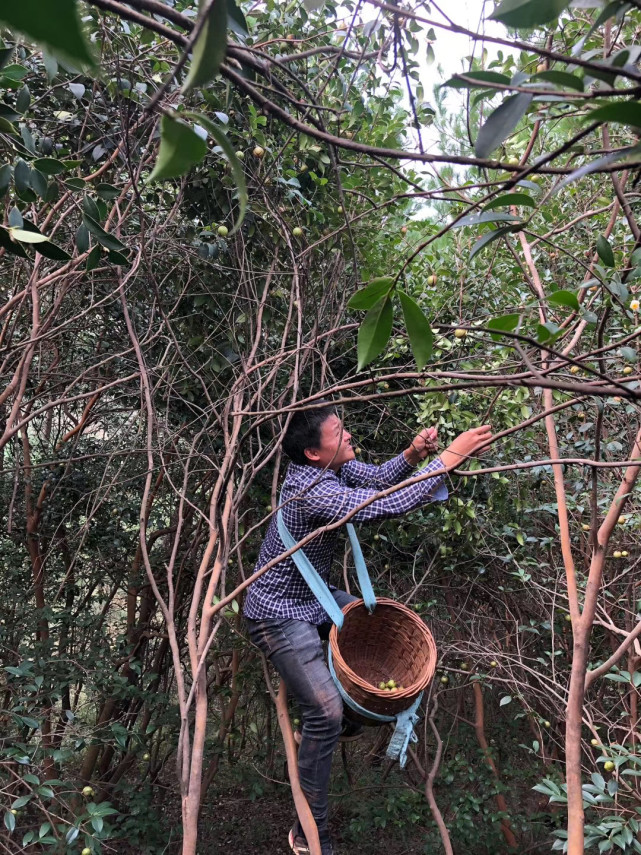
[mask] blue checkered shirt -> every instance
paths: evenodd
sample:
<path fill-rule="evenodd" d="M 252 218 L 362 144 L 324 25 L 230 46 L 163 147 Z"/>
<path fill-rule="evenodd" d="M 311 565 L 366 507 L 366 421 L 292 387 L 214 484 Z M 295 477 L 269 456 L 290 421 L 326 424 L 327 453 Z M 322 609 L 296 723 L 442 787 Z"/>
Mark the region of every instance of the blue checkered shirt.
<path fill-rule="evenodd" d="M 401 454 L 380 466 L 370 465 L 354 460 L 343 465 L 338 473 L 307 465 L 290 464 L 283 483 L 280 501 L 285 525 L 296 542 L 322 525 L 334 522 L 378 492 L 409 478 L 415 470 Z M 280 562 L 256 580 L 249 588 L 244 607 L 244 616 L 254 620 L 291 618 L 310 622 L 317 625 L 328 621 L 328 616 L 304 580 L 290 556 Z M 354 515 L 350 521 L 356 523 L 391 518 L 433 501 L 445 501 L 448 495 L 444 474 L 402 488 L 386 497 L 377 499 Z M 334 529 L 318 536 L 305 547 L 307 557 L 324 580 L 328 581 L 331 562 L 339 536 L 339 529 Z M 254 573 L 285 550 L 277 529 L 277 521 L 274 513 L 260 551 Z M 417 474 L 444 468 L 440 458 L 436 458 Z"/>

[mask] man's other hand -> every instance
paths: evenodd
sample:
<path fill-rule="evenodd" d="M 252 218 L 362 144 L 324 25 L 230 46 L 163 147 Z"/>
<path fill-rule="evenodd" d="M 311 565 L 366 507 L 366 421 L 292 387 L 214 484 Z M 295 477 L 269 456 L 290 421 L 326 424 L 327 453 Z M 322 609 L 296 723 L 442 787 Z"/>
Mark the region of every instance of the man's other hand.
<path fill-rule="evenodd" d="M 426 458 L 431 453 L 437 450 L 438 446 L 437 435 L 437 429 L 432 427 L 422 430 L 414 439 L 410 445 L 404 452 L 405 459 L 410 465 L 415 466 Z"/>
<path fill-rule="evenodd" d="M 440 456 L 441 460 L 447 468 L 453 468 L 460 465 L 469 457 L 479 452 L 482 447 L 490 443 L 493 439 L 490 425 L 485 425 L 480 427 L 471 429 L 460 434 Z"/>

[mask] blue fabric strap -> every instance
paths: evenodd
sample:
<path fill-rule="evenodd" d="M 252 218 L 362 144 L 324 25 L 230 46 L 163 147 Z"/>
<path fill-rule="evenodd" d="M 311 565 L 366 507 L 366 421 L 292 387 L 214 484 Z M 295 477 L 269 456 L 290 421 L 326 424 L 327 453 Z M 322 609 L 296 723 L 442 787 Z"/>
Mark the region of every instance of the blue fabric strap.
<path fill-rule="evenodd" d="M 372 720 L 384 723 L 396 722 L 396 726 L 388 747 L 386 756 L 390 759 L 399 761 L 400 768 L 405 768 L 407 757 L 407 748 L 411 742 L 417 742 L 418 738 L 413 730 L 420 717 L 417 712 L 423 696 L 422 691 L 409 708 L 393 716 L 382 715 L 368 710 L 361 706 L 349 696 L 340 682 L 334 668 L 331 647 L 328 651 L 328 664 L 330 672 L 344 703 L 355 712 Z"/>
<path fill-rule="evenodd" d="M 343 613 L 331 593 L 327 585 L 311 563 L 303 550 L 299 549 L 292 557 L 296 565 L 316 598 L 325 610 L 334 624 L 340 629 L 344 619 Z M 287 550 L 296 546 L 296 542 L 284 523 L 281 509 L 277 514 L 277 524 L 279 534 Z"/>
<path fill-rule="evenodd" d="M 343 615 L 327 585 L 310 562 L 303 549 L 299 549 L 292 557 L 303 577 L 319 602 L 328 614 L 333 623 L 340 629 L 343 623 Z M 353 525 L 348 522 L 347 527 L 358 578 L 359 586 L 366 607 L 371 614 L 376 607 L 376 599 L 366 566 L 362 551 Z M 281 509 L 277 514 L 277 525 L 279 534 L 286 548 L 290 549 L 297 544 L 284 523 Z"/>
<path fill-rule="evenodd" d="M 371 614 L 374 610 L 376 606 L 376 599 L 367 569 L 360 544 L 354 527 L 351 523 L 347 523 L 347 528 L 357 573 L 359 585 L 365 606 Z"/>

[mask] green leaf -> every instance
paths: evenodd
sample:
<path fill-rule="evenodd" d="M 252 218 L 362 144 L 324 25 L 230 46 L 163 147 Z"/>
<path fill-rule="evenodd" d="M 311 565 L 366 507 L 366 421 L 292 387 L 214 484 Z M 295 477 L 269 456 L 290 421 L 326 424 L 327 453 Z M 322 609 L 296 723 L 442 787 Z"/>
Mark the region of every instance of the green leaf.
<path fill-rule="evenodd" d="M 71 844 L 75 841 L 79 834 L 79 829 L 74 826 L 70 827 L 65 836 L 65 840 L 67 844 Z"/>
<path fill-rule="evenodd" d="M 45 199 L 47 192 L 47 181 L 45 177 L 38 169 L 32 168 L 30 175 L 31 186 L 41 199 Z"/>
<path fill-rule="evenodd" d="M 515 223 L 520 222 L 519 218 L 513 215 L 505 213 L 483 213 L 476 211 L 464 217 L 459 221 L 452 223 L 451 229 L 463 227 L 474 226 L 486 223 L 504 222 Z"/>
<path fill-rule="evenodd" d="M 28 231 L 18 228 L 11 228 L 10 233 L 14 240 L 17 240 L 23 243 L 42 243 L 48 241 L 48 238 L 40 233 Z"/>
<path fill-rule="evenodd" d="M 227 0 L 228 27 L 243 38 L 249 35 L 248 25 L 245 17 L 242 11 L 234 1 L 235 0 Z"/>
<path fill-rule="evenodd" d="M 191 65 L 182 91 L 187 92 L 195 87 L 205 85 L 214 79 L 225 56 L 227 44 L 227 17 L 228 13 L 227 0 L 214 0 L 208 11 L 207 19 L 193 49 Z M 210 4 L 212 0 L 199 0 L 199 10 L 202 15 L 204 9 Z"/>
<path fill-rule="evenodd" d="M 383 296 L 366 315 L 359 329 L 357 345 L 358 363 L 357 371 L 360 371 L 381 353 L 388 341 L 391 334 L 393 319 L 392 303 L 389 296 Z"/>
<path fill-rule="evenodd" d="M 114 186 L 107 183 L 99 183 L 96 188 L 97 195 L 101 198 L 107 200 L 115 199 L 120 195 L 121 191 L 120 189 Z"/>
<path fill-rule="evenodd" d="M 433 345 L 433 334 L 428 320 L 416 302 L 402 290 L 398 289 L 399 296 L 411 348 L 419 371 L 423 369 L 425 365 L 431 358 Z"/>
<path fill-rule="evenodd" d="M 596 241 L 596 250 L 599 257 L 604 264 L 609 267 L 615 267 L 615 260 L 613 251 L 606 237 L 600 234 Z"/>
<path fill-rule="evenodd" d="M 470 260 L 481 250 L 490 243 L 507 234 L 517 230 L 519 230 L 512 226 L 505 226 L 485 233 L 474 245 L 470 253 L 469 260 Z"/>
<path fill-rule="evenodd" d="M 548 302 L 554 304 L 568 307 L 575 311 L 580 311 L 580 305 L 575 294 L 567 290 L 558 290 L 548 296 Z"/>
<path fill-rule="evenodd" d="M 500 701 L 499 706 L 504 706 L 508 704 L 512 701 L 512 697 L 508 695 L 502 697 Z"/>
<path fill-rule="evenodd" d="M 641 152 L 641 144 L 637 144 L 603 156 L 594 160 L 575 170 L 571 173 L 563 178 L 550 192 L 550 196 L 555 195 L 571 183 L 606 166 L 616 162 L 622 161 Z"/>
<path fill-rule="evenodd" d="M 570 5 L 570 0 L 504 0 L 490 16 L 490 19 L 499 21 L 509 27 L 518 28 L 533 28 L 547 23 L 558 17 L 562 11 Z"/>
<path fill-rule="evenodd" d="M 0 116 L 0 133 L 6 133 L 12 135 L 18 136 L 18 132 L 16 128 L 9 120 L 5 118 Z"/>
<path fill-rule="evenodd" d="M 76 232 L 76 245 L 78 252 L 82 254 L 88 250 L 90 245 L 89 232 L 84 223 L 81 223 Z"/>
<path fill-rule="evenodd" d="M 239 213 L 235 224 L 230 234 L 234 234 L 240 227 L 245 216 L 248 202 L 248 194 L 245 176 L 241 160 L 236 156 L 235 149 L 223 129 L 205 116 L 197 113 L 189 112 L 185 114 L 201 125 L 213 138 L 223 151 L 228 160 L 237 189 L 239 205 Z"/>
<path fill-rule="evenodd" d="M 9 230 L 4 227 L 0 227 L 0 247 L 4 248 L 7 253 L 23 258 L 28 258 L 27 254 L 21 245 L 11 240 Z"/>
<path fill-rule="evenodd" d="M 579 76 L 565 72 L 554 70 L 546 70 L 535 74 L 531 76 L 530 80 L 540 80 L 551 83 L 556 86 L 574 90 L 580 92 L 584 92 L 584 80 Z"/>
<path fill-rule="evenodd" d="M 475 146 L 476 157 L 483 158 L 489 156 L 516 127 L 525 114 L 532 100 L 532 95 L 520 93 L 506 98 L 501 105 L 492 112 L 480 129 Z"/>
<path fill-rule="evenodd" d="M 54 51 L 62 54 L 73 61 L 94 66 L 94 59 L 82 31 L 75 0 L 55 0 L 55 15 L 52 11 L 51 0 L 18 0 L 14 2 L 3 2 L 0 7 L 0 19 L 12 29 L 18 30 L 40 44 L 46 45 Z"/>
<path fill-rule="evenodd" d="M 483 210 L 486 211 L 492 210 L 498 207 L 517 206 L 521 206 L 536 207 L 536 203 L 528 194 L 515 192 L 506 194 L 491 201 L 486 205 Z"/>
<path fill-rule="evenodd" d="M 500 317 L 496 317 L 487 322 L 486 327 L 492 330 L 512 332 L 518 325 L 521 317 L 519 314 L 509 314 Z M 492 333 L 492 339 L 498 342 L 501 338 L 499 333 Z"/>
<path fill-rule="evenodd" d="M 95 246 L 91 251 L 87 259 L 86 266 L 86 271 L 89 272 L 94 269 L 99 265 L 101 258 L 102 252 L 100 246 Z"/>
<path fill-rule="evenodd" d="M 16 98 L 16 110 L 20 113 L 24 114 L 30 106 L 31 99 L 29 87 L 25 84 L 20 90 Z"/>
<path fill-rule="evenodd" d="M 637 128 L 641 128 L 641 104 L 636 101 L 617 101 L 598 108 L 590 112 L 584 117 L 584 121 L 589 122 L 611 122 L 622 123 Z"/>
<path fill-rule="evenodd" d="M 33 166 L 42 173 L 46 175 L 53 176 L 57 175 L 65 171 L 67 168 L 61 161 L 51 158 L 40 158 L 33 161 Z"/>
<path fill-rule="evenodd" d="M 88 230 L 104 248 L 121 251 L 126 249 L 125 245 L 116 237 L 106 232 L 95 219 L 83 211 L 82 220 Z"/>
<path fill-rule="evenodd" d="M 14 814 L 7 810 L 4 814 L 4 822 L 5 826 L 9 832 L 13 832 L 15 828 L 16 822 L 16 818 Z"/>
<path fill-rule="evenodd" d="M 17 192 L 22 193 L 26 190 L 30 189 L 30 181 L 31 171 L 27 163 L 21 158 L 17 159 L 14 169 L 14 179 Z"/>
<path fill-rule="evenodd" d="M 207 142 L 183 121 L 168 115 L 163 115 L 161 122 L 161 141 L 156 164 L 153 171 L 149 177 L 148 181 L 160 181 L 181 176 L 187 172 L 196 164 L 202 160 L 207 152 Z"/>
<path fill-rule="evenodd" d="M 492 84 L 509 85 L 511 80 L 509 76 L 491 71 L 483 71 L 471 70 L 461 75 L 459 74 L 455 75 L 443 84 L 443 86 L 460 89 L 465 88 L 475 88 L 479 86 L 485 87 Z"/>
<path fill-rule="evenodd" d="M 371 309 L 384 295 L 388 295 L 394 286 L 394 281 L 393 277 L 381 277 L 373 280 L 365 287 L 356 292 L 351 298 L 347 304 L 347 308 L 358 311 Z"/>
<path fill-rule="evenodd" d="M 84 212 L 98 222 L 100 218 L 100 212 L 95 200 L 86 194 L 82 202 L 82 207 Z"/>
<path fill-rule="evenodd" d="M 14 809 L 18 810 L 22 808 L 28 804 L 31 800 L 32 796 L 30 795 L 23 795 L 14 800 L 11 806 L 13 810 Z"/>
<path fill-rule="evenodd" d="M 11 168 L 9 164 L 4 164 L 0 169 L 0 198 L 5 195 L 8 189 L 10 182 L 12 174 Z"/>

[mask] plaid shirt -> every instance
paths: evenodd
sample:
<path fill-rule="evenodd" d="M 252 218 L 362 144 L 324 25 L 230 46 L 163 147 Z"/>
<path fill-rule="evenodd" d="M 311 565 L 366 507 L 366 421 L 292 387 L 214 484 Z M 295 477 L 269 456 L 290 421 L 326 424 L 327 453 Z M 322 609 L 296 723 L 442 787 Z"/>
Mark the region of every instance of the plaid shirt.
<path fill-rule="evenodd" d="M 410 477 L 414 469 L 401 454 L 380 466 L 370 465 L 353 460 L 343 465 L 338 473 L 307 465 L 289 464 L 280 497 L 284 522 L 296 542 L 323 525 L 337 520 L 375 494 Z M 276 565 L 253 583 L 249 588 L 244 607 L 244 615 L 253 620 L 276 619 L 299 619 L 318 625 L 328 620 L 328 615 L 316 599 L 290 556 Z M 351 521 L 355 523 L 391 518 L 433 501 L 443 501 L 449 497 L 444 474 L 402 488 L 386 497 L 378 499 L 356 513 Z M 339 534 L 338 529 L 320 535 L 305 547 L 307 557 L 326 583 Z M 254 573 L 285 550 L 277 529 L 276 513 L 274 514 L 262 545 Z M 420 470 L 420 474 L 444 468 L 439 457 Z"/>

